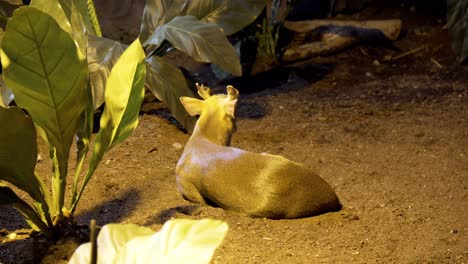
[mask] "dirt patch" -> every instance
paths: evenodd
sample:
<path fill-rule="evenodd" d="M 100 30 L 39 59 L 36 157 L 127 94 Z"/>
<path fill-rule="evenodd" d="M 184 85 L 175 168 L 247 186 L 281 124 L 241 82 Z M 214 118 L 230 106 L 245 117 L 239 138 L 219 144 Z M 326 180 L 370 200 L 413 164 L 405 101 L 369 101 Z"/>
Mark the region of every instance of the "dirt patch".
<path fill-rule="evenodd" d="M 87 225 L 92 217 L 101 225 L 113 222 L 134 223 L 159 229 L 164 222 L 172 217 L 221 219 L 228 222 L 230 229 L 226 239 L 216 253 L 212 263 L 468 263 L 468 106 L 468 69 L 458 65 L 451 51 L 447 34 L 442 21 L 423 12 L 412 12 L 409 6 L 383 9 L 379 8 L 370 9 L 356 16 L 360 18 L 402 18 L 407 34 L 395 44 L 396 49 L 385 49 L 381 47 L 357 46 L 337 55 L 315 59 L 307 66 L 282 70 L 283 77 L 274 83 L 239 83 L 240 96 L 238 130 L 231 145 L 248 150 L 282 155 L 314 169 L 333 186 L 344 207 L 341 211 L 304 219 L 288 220 L 253 219 L 236 215 L 218 208 L 197 205 L 183 200 L 176 189 L 174 171 L 176 163 L 182 151 L 175 143 L 185 144 L 189 137 L 171 123 L 162 104 L 153 104 L 151 114 L 142 114 L 139 127 L 130 138 L 109 152 L 85 192 L 77 213 L 78 222 Z M 0 263 L 62 263 L 70 255 L 53 253 L 61 245 L 50 247 L 46 257 L 34 255 L 34 248 L 28 240 L 10 241 L 4 235 L 0 244 Z M 27 227 L 16 212 L 1 206 L 0 227 L 9 230 Z M 382 62 L 383 56 L 399 54 L 423 45 L 421 51 L 393 62 Z M 48 175 L 51 169 L 46 161 L 37 165 L 41 175 Z M 47 149 L 41 143 L 40 152 L 46 157 Z"/>

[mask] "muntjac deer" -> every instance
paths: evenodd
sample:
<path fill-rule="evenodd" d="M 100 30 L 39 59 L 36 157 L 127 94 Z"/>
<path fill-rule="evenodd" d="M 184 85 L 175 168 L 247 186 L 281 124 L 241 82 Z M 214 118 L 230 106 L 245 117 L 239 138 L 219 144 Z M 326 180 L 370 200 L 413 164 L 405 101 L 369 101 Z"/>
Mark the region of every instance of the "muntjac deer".
<path fill-rule="evenodd" d="M 210 88 L 197 85 L 198 93 L 204 100 L 186 97 L 180 97 L 181 101 L 188 113 L 193 116 L 200 115 L 192 135 L 185 147 L 183 153 L 176 166 L 176 179 L 178 188 L 184 198 L 197 203 L 214 204 L 227 210 L 233 211 L 253 217 L 261 217 L 274 219 L 289 218 L 299 218 L 342 209 L 338 198 L 330 186 L 318 175 L 303 165 L 289 160 L 281 156 L 255 153 L 236 148 L 229 147 L 232 135 L 236 128 L 235 123 L 235 110 L 238 98 L 238 92 L 233 86 L 227 86 L 227 94 L 211 95 Z"/>

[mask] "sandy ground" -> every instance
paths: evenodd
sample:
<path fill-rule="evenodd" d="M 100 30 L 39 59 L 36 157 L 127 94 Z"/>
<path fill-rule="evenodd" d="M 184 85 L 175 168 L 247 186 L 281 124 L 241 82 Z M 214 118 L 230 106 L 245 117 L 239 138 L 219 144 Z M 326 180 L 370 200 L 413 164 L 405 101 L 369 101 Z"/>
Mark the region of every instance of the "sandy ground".
<path fill-rule="evenodd" d="M 468 263 L 468 69 L 458 65 L 450 49 L 447 34 L 442 22 L 423 12 L 417 14 L 399 7 L 381 13 L 373 12 L 372 17 L 401 17 L 407 30 L 405 36 L 394 44 L 401 50 L 392 50 L 379 47 L 357 46 L 337 55 L 315 59 L 308 66 L 279 70 L 266 82 L 241 82 L 238 87 L 241 93 L 238 111 L 238 130 L 231 145 L 248 150 L 282 155 L 316 170 L 334 188 L 344 207 L 341 211 L 303 219 L 289 220 L 253 219 L 208 206 L 200 206 L 183 200 L 176 189 L 174 169 L 182 150 L 177 143 L 184 145 L 190 136 L 176 128 L 161 103 L 146 103 L 138 128 L 132 136 L 106 154 L 105 161 L 97 171 L 85 192 L 77 213 L 78 222 L 86 225 L 92 217 L 101 225 L 113 222 L 134 223 L 158 229 L 171 217 L 196 219 L 213 218 L 227 221 L 230 229 L 225 240 L 216 253 L 212 263 Z M 68 243 L 46 247 L 30 239 L 10 241 L 3 234 L 0 249 L 0 263 L 65 263 L 76 245 Z M 28 227 L 16 212 L 7 207 L 1 207 L 0 229 L 12 230 Z M 422 51 L 393 62 L 381 62 L 385 54 L 396 55 L 426 44 Z M 121 27 L 113 37 L 127 40 L 138 33 Z M 50 173 L 49 162 L 38 163 L 38 171 L 43 175 Z M 41 143 L 40 152 L 47 157 L 47 149 Z M 371 17 L 369 12 L 363 12 L 364 18 Z M 436 60 L 442 67 L 437 66 L 431 59 Z"/>

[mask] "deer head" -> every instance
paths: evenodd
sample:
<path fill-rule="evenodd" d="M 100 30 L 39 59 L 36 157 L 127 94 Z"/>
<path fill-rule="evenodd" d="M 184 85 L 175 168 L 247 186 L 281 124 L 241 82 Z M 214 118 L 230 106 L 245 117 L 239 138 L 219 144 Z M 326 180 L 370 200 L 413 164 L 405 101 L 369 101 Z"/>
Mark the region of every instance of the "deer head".
<path fill-rule="evenodd" d="M 198 93 L 203 99 L 203 100 L 187 97 L 181 97 L 180 100 L 184 107 L 191 116 L 199 115 L 199 118 L 194 129 L 193 136 L 197 135 L 205 137 L 215 143 L 226 146 L 230 144 L 232 134 L 235 130 L 235 110 L 237 103 L 239 93 L 233 86 L 229 85 L 227 87 L 227 94 L 221 94 L 211 95 L 211 88 L 197 84 Z"/>

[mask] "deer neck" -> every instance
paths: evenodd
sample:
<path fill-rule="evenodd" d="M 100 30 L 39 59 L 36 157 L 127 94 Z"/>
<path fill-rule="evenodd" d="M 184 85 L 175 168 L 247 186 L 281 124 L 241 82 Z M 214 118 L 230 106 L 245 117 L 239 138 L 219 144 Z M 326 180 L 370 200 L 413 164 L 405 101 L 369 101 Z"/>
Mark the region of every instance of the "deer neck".
<path fill-rule="evenodd" d="M 223 146 L 229 146 L 231 142 L 232 135 L 235 130 L 235 125 L 234 120 L 226 121 L 227 123 L 212 122 L 213 120 L 208 117 L 201 115 L 198 120 L 195 126 L 194 130 L 190 139 L 190 141 L 194 141 L 199 139 L 203 139 L 215 144 Z"/>

